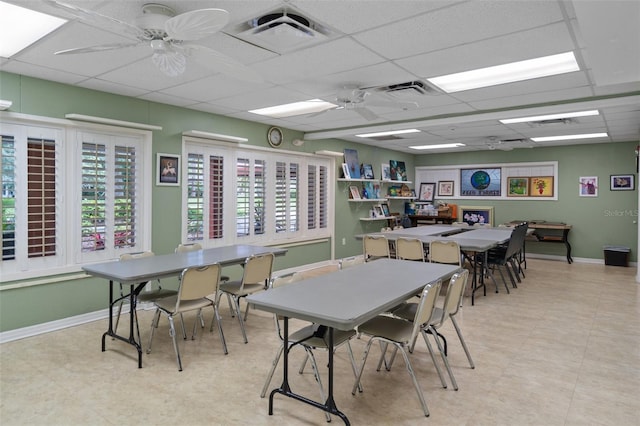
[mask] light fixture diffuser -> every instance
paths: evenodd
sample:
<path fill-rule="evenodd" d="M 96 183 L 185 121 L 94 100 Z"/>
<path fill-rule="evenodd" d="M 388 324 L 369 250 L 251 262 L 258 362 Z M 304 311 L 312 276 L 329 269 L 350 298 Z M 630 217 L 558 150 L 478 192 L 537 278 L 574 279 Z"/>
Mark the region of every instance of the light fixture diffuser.
<path fill-rule="evenodd" d="M 443 149 L 450 148 L 454 148 L 466 146 L 465 144 L 459 143 L 451 143 L 449 144 L 439 144 L 427 145 L 413 146 L 409 146 L 409 148 L 417 150 Z"/>
<path fill-rule="evenodd" d="M 588 111 L 584 111 L 564 113 L 552 114 L 536 116 L 524 117 L 508 119 L 504 119 L 498 120 L 503 124 L 510 124 L 528 122 L 535 122 L 549 120 L 556 120 L 579 117 L 599 115 L 599 110 L 590 110 Z"/>
<path fill-rule="evenodd" d="M 318 99 L 312 99 L 305 101 L 297 102 L 258 109 L 248 111 L 248 112 L 274 118 L 284 118 L 294 116 L 321 112 L 332 108 L 336 108 L 338 105 Z"/>
<path fill-rule="evenodd" d="M 355 136 L 363 138 L 378 137 L 394 135 L 405 134 L 420 132 L 420 130 L 416 129 L 406 129 L 402 130 L 396 130 L 384 131 L 372 133 L 360 134 L 356 134 Z"/>
<path fill-rule="evenodd" d="M 559 54 L 484 68 L 426 79 L 431 83 L 448 93 L 456 92 L 520 81 L 577 71 L 580 69 L 578 65 L 573 51 Z"/>
<path fill-rule="evenodd" d="M 562 141 L 565 140 L 586 139 L 591 138 L 595 138 L 608 137 L 608 134 L 605 132 L 603 133 L 580 134 L 570 135 L 550 136 L 544 137 L 532 137 L 531 140 L 535 142 Z"/>
<path fill-rule="evenodd" d="M 66 20 L 53 16 L 38 12 L 12 4 L 0 1 L 0 41 L 0 57 L 9 58 L 27 47 L 67 22 Z"/>

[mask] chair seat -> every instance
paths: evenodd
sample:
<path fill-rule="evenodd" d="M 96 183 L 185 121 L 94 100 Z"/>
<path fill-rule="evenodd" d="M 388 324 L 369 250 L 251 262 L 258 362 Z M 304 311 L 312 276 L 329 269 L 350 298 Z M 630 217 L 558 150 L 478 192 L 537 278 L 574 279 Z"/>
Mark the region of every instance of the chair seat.
<path fill-rule="evenodd" d="M 412 321 L 415 316 L 418 307 L 418 303 L 405 303 L 397 309 L 392 312 L 393 315 L 406 320 Z M 443 310 L 439 307 L 435 307 L 431 318 L 429 322 L 433 322 L 437 318 L 441 318 L 443 314 Z"/>
<path fill-rule="evenodd" d="M 303 344 L 315 348 L 328 348 L 328 333 L 325 338 L 318 336 L 313 336 L 316 329 L 314 324 L 309 325 L 304 327 L 289 335 L 289 341 L 294 342 L 304 340 Z M 342 331 L 342 330 L 334 329 L 334 347 L 338 346 L 357 334 L 355 330 Z"/>
<path fill-rule="evenodd" d="M 265 289 L 265 286 L 261 284 L 249 284 L 245 283 L 241 293 L 240 291 L 241 285 L 241 281 L 229 281 L 231 282 L 220 283 L 220 290 L 224 292 L 233 294 L 237 296 L 243 296 L 251 294 Z"/>
<path fill-rule="evenodd" d="M 411 338 L 413 328 L 413 324 L 402 319 L 385 316 L 378 316 L 358 326 L 358 331 L 365 334 L 382 337 L 400 343 L 407 343 Z"/>
<path fill-rule="evenodd" d="M 139 294 L 137 300 L 140 302 L 145 302 L 152 301 L 168 297 L 177 295 L 177 291 L 168 289 L 159 289 L 151 291 L 145 292 L 144 291 Z"/>
<path fill-rule="evenodd" d="M 177 295 L 175 296 L 168 297 L 156 301 L 156 304 L 158 307 L 166 312 L 172 313 L 185 312 L 206 307 L 212 305 L 212 300 L 205 298 L 190 300 L 181 300 L 179 311 L 175 311 L 177 300 Z"/>

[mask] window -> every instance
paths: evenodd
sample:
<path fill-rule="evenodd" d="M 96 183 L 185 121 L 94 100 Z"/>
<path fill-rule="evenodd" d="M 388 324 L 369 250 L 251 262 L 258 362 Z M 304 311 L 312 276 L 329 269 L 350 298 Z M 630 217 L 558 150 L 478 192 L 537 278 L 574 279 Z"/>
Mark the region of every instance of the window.
<path fill-rule="evenodd" d="M 148 151 L 151 143 L 150 132 L 124 130 L 94 131 L 67 126 L 66 121 L 62 120 L 54 125 L 40 125 L 36 119 L 28 122 L 1 123 L 2 148 L 0 158 L 2 173 L 2 257 L 0 261 L 3 281 L 78 271 L 83 263 L 116 259 L 123 250 L 146 249 L 150 246 L 150 226 L 140 219 L 150 212 L 141 194 L 150 193 L 152 179 L 145 180 L 144 170 L 150 170 L 151 161 L 144 161 L 144 153 Z"/>
<path fill-rule="evenodd" d="M 327 237 L 331 234 L 330 190 L 328 174 L 332 160 L 306 154 L 288 153 L 280 150 L 277 154 L 258 148 L 242 147 L 221 143 L 203 143 L 195 139 L 184 137 L 183 156 L 188 159 L 187 178 L 183 180 L 183 239 L 187 241 L 198 241 L 205 247 L 242 243 L 262 244 Z M 301 218 L 301 212 L 307 213 Z"/>

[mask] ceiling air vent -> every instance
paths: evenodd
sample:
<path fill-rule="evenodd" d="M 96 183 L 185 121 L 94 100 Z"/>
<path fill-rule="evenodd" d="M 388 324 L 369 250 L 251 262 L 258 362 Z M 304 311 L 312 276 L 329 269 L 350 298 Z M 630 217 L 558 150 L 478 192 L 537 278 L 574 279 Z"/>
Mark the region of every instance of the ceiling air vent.
<path fill-rule="evenodd" d="M 303 48 L 328 40 L 332 34 L 328 28 L 310 20 L 294 10 L 288 8 L 269 12 L 240 24 L 236 29 L 238 38 L 250 43 L 278 53 L 284 53 Z"/>
<path fill-rule="evenodd" d="M 414 98 L 418 96 L 431 95 L 439 94 L 439 91 L 425 82 L 420 80 L 413 81 L 385 86 L 375 87 L 376 90 L 392 97 L 401 99 Z"/>
<path fill-rule="evenodd" d="M 562 118 L 558 119 L 553 119 L 536 121 L 528 122 L 529 125 L 533 127 L 552 126 L 561 126 L 573 124 L 577 123 L 577 121 L 571 118 Z"/>

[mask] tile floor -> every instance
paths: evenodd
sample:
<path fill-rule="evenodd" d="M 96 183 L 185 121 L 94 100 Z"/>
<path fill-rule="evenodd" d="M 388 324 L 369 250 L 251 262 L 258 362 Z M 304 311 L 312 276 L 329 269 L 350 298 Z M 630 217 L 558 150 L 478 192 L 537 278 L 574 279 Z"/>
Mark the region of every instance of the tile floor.
<path fill-rule="evenodd" d="M 399 357 L 391 371 L 376 372 L 372 357 L 363 376 L 364 393 L 351 396 L 353 377 L 344 348 L 336 353 L 335 399 L 339 408 L 357 425 L 638 425 L 640 417 L 640 288 L 634 279 L 637 269 L 530 259 L 523 283 L 508 296 L 502 286 L 498 295 L 490 288 L 486 297 L 478 297 L 475 307 L 466 302 L 460 323 L 477 367 L 471 370 L 450 324 L 444 331 L 450 342 L 450 358 L 460 389 L 442 389 L 422 341 L 411 358 L 432 416 L 424 417 L 409 377 Z M 132 347 L 108 339 L 106 353 L 100 351 L 100 337 L 106 326 L 106 320 L 0 345 L 0 424 L 5 425 L 319 425 L 327 423 L 321 410 L 276 395 L 273 417 L 268 415 L 268 399 L 258 397 L 278 344 L 271 315 L 253 310 L 247 323 L 249 343 L 243 345 L 238 325 L 223 305 L 223 325 L 230 353 L 223 355 L 217 333 L 201 332 L 194 340 L 180 341 L 185 371 L 178 372 L 165 318 L 156 334 L 152 353 L 143 357 L 143 369 L 138 369 Z M 291 388 L 316 400 L 319 394 L 309 367 L 302 376 L 295 372 L 302 358 L 298 349 L 292 359 Z M 152 312 L 147 310 L 139 315 L 145 346 Z M 364 341 L 355 339 L 352 346 L 359 363 Z M 325 353 L 319 353 L 317 360 L 324 372 Z M 277 370 L 272 386 L 278 385 L 282 370 Z M 343 424 L 335 416 L 332 423 Z"/>

